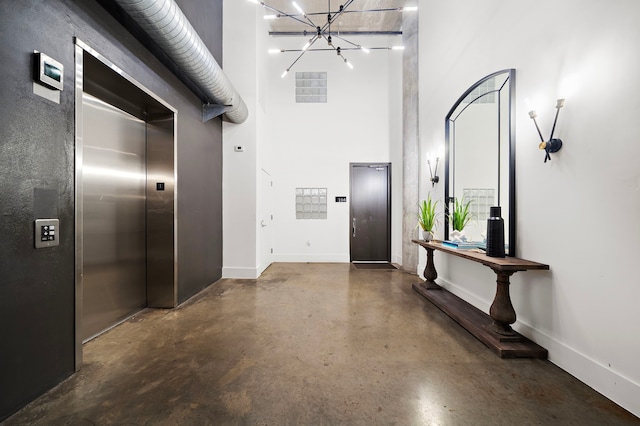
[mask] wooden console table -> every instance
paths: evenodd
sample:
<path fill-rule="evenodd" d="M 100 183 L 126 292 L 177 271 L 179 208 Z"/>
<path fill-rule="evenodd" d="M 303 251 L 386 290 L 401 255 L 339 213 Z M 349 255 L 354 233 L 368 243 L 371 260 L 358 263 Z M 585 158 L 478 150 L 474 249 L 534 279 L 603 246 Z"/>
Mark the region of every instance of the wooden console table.
<path fill-rule="evenodd" d="M 411 240 L 427 250 L 427 262 L 424 272 L 425 281 L 412 285 L 413 289 L 443 311 L 491 349 L 495 353 L 502 358 L 522 357 L 547 359 L 547 350 L 514 331 L 510 326 L 516 321 L 516 314 L 510 299 L 509 286 L 509 277 L 518 271 L 537 270 L 549 270 L 549 265 L 511 257 L 500 258 L 490 257 L 485 254 L 474 251 L 449 248 L 438 243 L 421 240 Z M 485 265 L 492 269 L 497 275 L 497 287 L 496 294 L 488 315 L 451 293 L 436 284 L 437 272 L 434 265 L 433 256 L 436 250 L 440 251 Z"/>

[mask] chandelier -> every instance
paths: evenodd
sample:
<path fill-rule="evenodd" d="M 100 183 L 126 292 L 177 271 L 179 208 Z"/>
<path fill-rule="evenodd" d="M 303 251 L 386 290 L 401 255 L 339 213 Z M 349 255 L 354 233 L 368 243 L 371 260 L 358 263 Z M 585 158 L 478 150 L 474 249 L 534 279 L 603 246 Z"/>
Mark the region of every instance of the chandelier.
<path fill-rule="evenodd" d="M 291 19 L 311 28 L 303 31 L 302 35 L 312 35 L 301 49 L 270 49 L 269 53 L 280 53 L 295 52 L 300 53 L 280 77 L 284 78 L 291 69 L 302 57 L 306 52 L 321 51 L 335 51 L 337 55 L 349 68 L 354 69 L 352 64 L 342 53 L 346 51 L 358 50 L 368 53 L 372 50 L 404 50 L 403 45 L 380 47 L 365 47 L 349 40 L 340 35 L 340 32 L 332 32 L 332 26 L 342 16 L 346 14 L 357 13 L 363 14 L 368 13 L 405 12 L 417 11 L 418 7 L 414 6 L 360 10 L 353 10 L 349 8 L 356 0 L 348 0 L 335 11 L 331 11 L 331 0 L 328 0 L 328 8 L 326 12 L 320 12 L 306 13 L 296 1 L 292 1 L 292 5 L 296 10 L 298 14 L 290 14 L 279 10 L 259 0 L 247 0 L 275 13 L 265 15 L 264 19 L 268 20 L 283 19 Z M 319 40 L 323 40 L 327 43 L 327 47 L 313 47 Z M 346 47 L 336 45 L 340 42 L 346 43 Z M 324 22 L 318 19 L 326 18 Z"/>

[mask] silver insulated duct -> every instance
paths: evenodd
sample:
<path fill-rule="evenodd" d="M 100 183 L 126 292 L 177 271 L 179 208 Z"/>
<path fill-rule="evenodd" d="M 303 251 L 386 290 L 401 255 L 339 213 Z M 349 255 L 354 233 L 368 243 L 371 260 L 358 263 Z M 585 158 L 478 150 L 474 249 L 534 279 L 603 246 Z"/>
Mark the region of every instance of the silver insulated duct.
<path fill-rule="evenodd" d="M 206 110 L 218 112 L 209 113 L 210 117 L 223 113 L 227 120 L 234 123 L 242 123 L 248 118 L 248 109 L 239 94 L 233 87 L 214 58 L 174 0 L 114 0 L 134 20 L 186 75 L 189 79 L 195 83 L 206 96 L 210 97 L 215 105 L 205 105 L 202 113 L 207 114 Z"/>

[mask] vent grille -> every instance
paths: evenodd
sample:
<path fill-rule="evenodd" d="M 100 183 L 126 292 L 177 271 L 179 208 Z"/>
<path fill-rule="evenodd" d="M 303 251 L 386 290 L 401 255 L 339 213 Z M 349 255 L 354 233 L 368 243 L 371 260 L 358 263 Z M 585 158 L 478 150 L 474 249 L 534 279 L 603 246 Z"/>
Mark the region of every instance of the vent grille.
<path fill-rule="evenodd" d="M 296 72 L 296 103 L 327 103 L 327 72 Z"/>
<path fill-rule="evenodd" d="M 296 219 L 327 219 L 327 188 L 296 188 Z"/>

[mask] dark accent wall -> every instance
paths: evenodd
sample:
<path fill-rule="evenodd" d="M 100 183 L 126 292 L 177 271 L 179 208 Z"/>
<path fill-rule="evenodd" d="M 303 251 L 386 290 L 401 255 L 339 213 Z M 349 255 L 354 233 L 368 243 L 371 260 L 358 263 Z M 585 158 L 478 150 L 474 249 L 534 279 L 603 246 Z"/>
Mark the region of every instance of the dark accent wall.
<path fill-rule="evenodd" d="M 178 248 L 178 295 L 180 303 L 220 278 L 222 265 L 222 124 L 219 118 L 202 124 L 200 100 L 191 91 L 119 23 L 101 4 L 93 0 L 46 0 L 2 1 L 0 5 L 0 61 L 4 75 L 0 82 L 0 292 L 0 421 L 73 373 L 75 336 L 74 265 L 74 144 L 74 37 L 80 38 L 178 110 L 177 134 Z M 214 55 L 220 60 L 222 41 L 222 0 L 178 0 L 180 5 Z M 33 94 L 31 56 L 32 50 L 39 50 L 63 63 L 65 69 L 64 88 L 59 105 Z M 60 246 L 34 250 L 33 228 L 35 218 L 60 217 Z"/>

